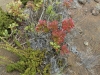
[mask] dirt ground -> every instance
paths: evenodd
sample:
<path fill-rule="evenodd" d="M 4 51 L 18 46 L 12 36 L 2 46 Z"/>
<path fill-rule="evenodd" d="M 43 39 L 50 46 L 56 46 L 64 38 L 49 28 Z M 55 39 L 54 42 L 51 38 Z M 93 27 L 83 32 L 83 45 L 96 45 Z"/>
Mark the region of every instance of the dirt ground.
<path fill-rule="evenodd" d="M 12 1 L 13 0 L 0 0 L 0 7 L 2 7 L 5 11 L 6 9 L 6 4 Z"/>
<path fill-rule="evenodd" d="M 73 42 L 72 45 L 76 46 L 78 51 L 81 51 L 86 52 L 86 51 L 89 47 L 91 50 L 92 55 L 100 55 L 100 19 L 100 14 L 97 16 L 92 15 L 91 10 L 95 7 L 97 3 L 96 2 L 91 0 L 91 2 L 90 3 L 86 3 L 86 4 L 81 7 L 83 8 L 75 9 L 72 16 L 75 22 L 75 30 L 78 30 L 79 32 L 79 34 L 73 38 Z M 95 70 L 93 71 L 96 73 L 90 73 L 90 71 L 86 69 L 86 67 L 85 66 L 78 63 L 76 62 L 81 62 L 80 59 L 81 58 L 76 57 L 78 56 L 72 53 L 71 54 L 70 52 L 68 61 L 70 65 L 71 65 L 73 66 L 69 69 L 73 72 L 69 75 L 100 75 L 100 64 L 96 65 L 96 63 L 94 67 L 91 68 Z M 99 57 L 97 60 L 95 60 L 95 57 L 94 60 L 96 61 L 100 62 L 100 56 Z M 88 46 L 85 45 L 84 42 L 88 42 Z"/>
<path fill-rule="evenodd" d="M 74 31 L 78 31 L 79 33 L 80 34 L 76 34 L 74 38 L 72 38 L 72 42 L 69 44 L 76 46 L 78 51 L 81 51 L 86 52 L 87 49 L 90 48 L 92 53 L 92 55 L 97 56 L 95 55 L 100 55 L 100 45 L 99 47 L 100 43 L 100 14 L 97 16 L 92 15 L 91 10 L 94 8 L 97 3 L 96 2 L 91 0 L 91 2 L 89 3 L 84 4 L 86 5 L 81 5 L 82 8 L 74 9 L 72 9 L 70 10 L 72 14 L 72 18 L 73 18 L 75 22 L 75 26 L 74 30 L 70 33 L 70 35 L 74 35 L 73 34 Z M 100 64 L 96 65 L 92 67 L 95 73 L 94 74 L 89 71 L 85 66 L 80 64 L 79 62 L 81 62 L 79 57 L 75 54 L 71 52 L 69 53 L 68 62 L 70 66 L 71 64 L 71 67 L 67 70 L 69 73 L 69 75 L 100 75 Z M 16 56 L 15 56 L 11 53 L 1 49 L 0 51 L 0 55 L 3 55 L 11 59 L 12 60 L 16 59 L 17 60 Z M 19 73 L 18 72 L 8 73 L 6 72 L 5 67 L 1 66 L 0 69 L 0 75 L 19 75 Z M 12 0 L 0 0 L 0 7 L 1 5 L 4 10 L 5 8 L 6 3 L 7 3 L 11 1 Z M 99 59 L 95 60 L 96 61 L 100 62 L 100 56 Z M 85 45 L 84 42 L 87 42 L 88 44 L 89 45 Z"/>

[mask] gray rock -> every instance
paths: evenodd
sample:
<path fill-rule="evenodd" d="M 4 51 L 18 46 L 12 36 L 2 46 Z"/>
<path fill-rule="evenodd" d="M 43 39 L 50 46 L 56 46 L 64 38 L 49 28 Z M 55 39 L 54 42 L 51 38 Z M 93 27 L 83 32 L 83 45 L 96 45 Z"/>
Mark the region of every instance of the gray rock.
<path fill-rule="evenodd" d="M 79 3 L 84 5 L 84 3 L 85 5 L 87 1 L 85 0 L 78 0 Z"/>
<path fill-rule="evenodd" d="M 78 55 L 79 53 L 76 46 L 72 46 L 71 51 L 76 54 Z"/>
<path fill-rule="evenodd" d="M 97 8 L 93 8 L 95 9 L 92 9 L 92 15 L 96 16 L 99 15 L 99 10 Z"/>
<path fill-rule="evenodd" d="M 92 0 L 87 0 L 88 3 L 92 2 L 90 1 Z"/>
<path fill-rule="evenodd" d="M 84 41 L 84 45 L 87 46 L 90 44 L 86 41 Z"/>
<path fill-rule="evenodd" d="M 100 13 L 100 3 L 97 3 L 95 7 L 95 8 L 99 10 Z"/>

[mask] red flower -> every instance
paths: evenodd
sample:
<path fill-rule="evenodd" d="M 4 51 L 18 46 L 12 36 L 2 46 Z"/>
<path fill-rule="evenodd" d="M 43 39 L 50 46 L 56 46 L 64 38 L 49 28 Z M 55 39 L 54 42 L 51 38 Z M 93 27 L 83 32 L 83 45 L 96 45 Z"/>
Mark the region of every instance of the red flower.
<path fill-rule="evenodd" d="M 74 27 L 74 23 L 72 19 L 73 18 L 69 18 L 68 23 L 69 21 L 69 27 L 72 28 Z"/>
<path fill-rule="evenodd" d="M 48 28 L 52 30 L 57 30 L 58 28 L 58 22 L 56 21 L 51 21 L 53 22 L 49 22 Z"/>
<path fill-rule="evenodd" d="M 46 25 L 47 24 L 46 20 L 39 20 L 39 25 Z"/>
<path fill-rule="evenodd" d="M 55 43 L 56 42 L 58 44 L 60 44 L 64 42 L 64 39 L 66 35 L 65 31 L 61 30 L 56 30 L 52 31 L 52 37 Z"/>
<path fill-rule="evenodd" d="M 69 51 L 66 45 L 62 45 L 60 53 L 62 55 L 69 53 Z"/>
<path fill-rule="evenodd" d="M 66 35 L 66 32 L 62 29 L 58 31 L 60 36 L 63 37 L 67 36 Z"/>
<path fill-rule="evenodd" d="M 62 29 L 67 31 L 70 32 L 70 30 L 74 27 L 74 23 L 72 19 L 73 18 L 68 18 L 70 19 L 64 19 L 62 22 Z"/>
<path fill-rule="evenodd" d="M 54 37 L 58 37 L 59 35 L 58 30 L 54 30 L 53 29 L 52 34 Z"/>
<path fill-rule="evenodd" d="M 40 20 L 38 25 L 36 27 L 36 31 L 38 32 L 43 31 L 41 32 L 46 32 L 50 29 L 47 28 L 47 22 L 44 20 Z"/>

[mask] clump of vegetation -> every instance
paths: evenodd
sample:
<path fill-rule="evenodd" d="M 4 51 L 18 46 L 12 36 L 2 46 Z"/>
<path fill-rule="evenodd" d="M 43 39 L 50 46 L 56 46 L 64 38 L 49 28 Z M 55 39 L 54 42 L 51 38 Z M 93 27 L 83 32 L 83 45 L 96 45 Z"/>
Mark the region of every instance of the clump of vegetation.
<path fill-rule="evenodd" d="M 17 63 L 12 63 L 7 65 L 7 70 L 8 72 L 12 72 L 12 71 L 16 70 L 22 73 L 20 74 L 22 75 L 35 75 L 39 74 L 46 75 L 50 75 L 50 64 L 45 64 L 47 65 L 43 66 L 44 64 L 43 60 L 45 59 L 45 55 L 46 51 L 44 50 L 34 50 L 29 47 L 29 48 L 22 49 L 18 49 L 10 45 L 8 42 L 1 38 L 5 43 L 6 44 L 1 44 L 0 47 L 1 48 L 5 49 L 16 54 L 19 58 L 19 61 L 15 62 Z"/>
<path fill-rule="evenodd" d="M 7 4 L 7 10 L 10 15 L 12 15 L 15 20 L 20 21 L 24 20 L 24 19 L 28 18 L 28 15 L 23 13 L 22 4 L 23 3 L 19 0 L 15 0 L 17 1 L 12 1 L 11 3 Z"/>
<path fill-rule="evenodd" d="M 65 54 L 69 52 L 66 45 L 64 44 L 63 43 L 67 32 L 71 32 L 70 31 L 74 26 L 74 24 L 72 18 L 68 18 L 70 19 L 65 19 L 62 21 L 62 25 L 59 29 L 58 22 L 59 21 L 54 20 L 56 21 L 48 22 L 44 20 L 40 20 L 38 25 L 36 27 L 36 31 L 38 32 L 49 33 L 50 31 L 51 35 L 52 36 L 50 36 L 53 42 L 50 42 L 50 43 L 57 52 L 59 51 L 61 54 Z"/>
<path fill-rule="evenodd" d="M 9 26 L 10 24 L 14 22 L 15 21 L 11 19 L 7 14 L 8 13 L 5 13 L 0 7 L 0 36 L 8 36 L 9 33 L 10 35 L 11 30 L 10 32 Z"/>
<path fill-rule="evenodd" d="M 21 0 L 21 1 L 24 5 L 25 6 L 26 4 L 26 7 L 32 7 L 34 11 L 35 10 L 36 11 L 37 10 L 42 6 L 43 2 L 43 0 Z"/>

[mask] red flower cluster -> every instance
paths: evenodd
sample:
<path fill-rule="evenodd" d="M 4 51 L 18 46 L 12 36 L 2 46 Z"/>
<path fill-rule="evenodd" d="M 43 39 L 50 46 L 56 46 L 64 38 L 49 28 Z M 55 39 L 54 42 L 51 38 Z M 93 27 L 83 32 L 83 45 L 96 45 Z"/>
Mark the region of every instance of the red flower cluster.
<path fill-rule="evenodd" d="M 72 19 L 73 18 L 68 18 L 70 19 L 64 19 L 62 22 L 62 29 L 67 31 L 70 32 L 70 30 L 74 27 L 74 23 Z"/>
<path fill-rule="evenodd" d="M 48 32 L 49 30 L 48 29 L 46 20 L 40 20 L 38 25 L 36 27 L 36 31 L 38 32 L 42 31 L 43 32 Z"/>
<path fill-rule="evenodd" d="M 66 35 L 65 31 L 61 30 L 54 30 L 53 32 L 52 30 L 52 35 L 53 41 L 60 45 L 60 44 L 64 42 L 64 39 Z"/>
<path fill-rule="evenodd" d="M 67 53 L 69 53 L 69 51 L 66 45 L 62 45 L 61 49 L 60 54 L 63 55 Z"/>
<path fill-rule="evenodd" d="M 52 21 L 54 22 L 49 22 L 48 28 L 52 30 L 57 30 L 58 28 L 58 22 L 56 21 Z"/>
<path fill-rule="evenodd" d="M 66 35 L 66 31 L 69 32 L 70 32 L 70 30 L 74 27 L 74 23 L 72 19 L 73 18 L 68 18 L 70 19 L 64 19 L 62 22 L 62 27 L 60 30 L 58 27 L 58 21 L 53 21 L 48 23 L 44 20 L 40 20 L 38 25 L 36 27 L 36 31 L 41 32 L 39 31 L 46 32 L 51 31 L 51 35 L 53 36 L 51 36 L 53 41 L 57 44 L 60 45 L 63 43 Z M 66 45 L 62 45 L 61 48 L 61 52 L 59 53 L 64 54 L 69 52 Z"/>

